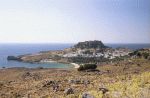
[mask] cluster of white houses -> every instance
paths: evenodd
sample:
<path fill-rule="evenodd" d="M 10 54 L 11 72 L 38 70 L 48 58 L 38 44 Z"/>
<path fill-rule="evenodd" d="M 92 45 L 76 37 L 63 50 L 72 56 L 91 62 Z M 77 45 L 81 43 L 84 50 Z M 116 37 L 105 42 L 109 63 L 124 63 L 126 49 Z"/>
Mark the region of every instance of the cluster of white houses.
<path fill-rule="evenodd" d="M 63 57 L 102 57 L 110 59 L 114 59 L 114 58 L 128 55 L 131 51 L 129 49 L 123 48 L 118 48 L 114 49 L 108 48 L 110 49 L 106 49 L 102 51 L 98 49 L 94 50 L 90 51 L 92 50 L 84 49 L 80 49 L 75 52 L 70 52 L 63 55 Z"/>

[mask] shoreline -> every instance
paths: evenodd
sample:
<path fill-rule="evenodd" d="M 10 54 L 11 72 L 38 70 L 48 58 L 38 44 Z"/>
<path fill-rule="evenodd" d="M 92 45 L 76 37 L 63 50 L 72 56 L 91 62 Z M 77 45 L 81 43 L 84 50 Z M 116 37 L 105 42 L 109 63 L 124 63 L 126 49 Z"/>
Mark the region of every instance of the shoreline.
<path fill-rule="evenodd" d="M 56 62 L 57 64 L 57 61 L 49 60 L 41 60 L 40 63 L 51 63 Z"/>
<path fill-rule="evenodd" d="M 43 69 L 65 69 L 63 68 L 45 68 L 41 66 L 34 68 L 20 67 L 7 67 L 9 68 L 5 67 L 1 67 L 0 69 L 39 69 L 41 67 Z M 80 66 L 80 65 L 75 63 L 67 63 L 74 66 L 72 67 L 76 69 L 79 68 Z M 45 61 L 43 62 L 43 61 L 39 63 L 61 63 L 63 62 L 51 61 Z M 63 64 L 65 64 L 64 62 Z"/>
<path fill-rule="evenodd" d="M 43 60 L 39 62 L 44 63 L 54 63 L 52 62 L 57 63 L 61 63 L 63 62 L 59 62 L 52 60 Z M 76 69 L 80 67 L 80 65 L 75 63 L 69 63 L 75 67 L 73 68 L 77 68 Z"/>
<path fill-rule="evenodd" d="M 76 69 L 80 67 L 80 65 L 75 63 L 70 63 L 75 66 L 73 67 L 76 68 Z"/>

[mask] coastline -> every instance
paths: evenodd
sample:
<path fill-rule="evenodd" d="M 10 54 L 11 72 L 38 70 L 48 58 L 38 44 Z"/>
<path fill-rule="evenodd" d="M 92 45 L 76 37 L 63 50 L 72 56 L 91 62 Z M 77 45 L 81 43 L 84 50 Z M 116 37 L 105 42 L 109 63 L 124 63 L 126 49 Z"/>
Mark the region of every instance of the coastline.
<path fill-rule="evenodd" d="M 41 60 L 40 63 L 51 63 L 56 62 L 58 61 L 48 60 Z"/>
<path fill-rule="evenodd" d="M 39 62 L 44 63 L 54 63 L 52 62 L 57 63 L 61 63 L 63 62 L 59 62 L 51 60 L 43 60 Z M 69 63 L 75 67 L 73 68 L 77 68 L 76 69 L 80 67 L 80 65 L 75 63 Z"/>
<path fill-rule="evenodd" d="M 150 76 L 150 65 L 149 67 L 150 62 L 149 60 L 143 59 L 139 60 L 139 58 L 135 59 L 131 59 L 131 62 L 127 61 L 120 61 L 114 62 L 114 65 L 110 65 L 112 64 L 110 63 L 105 66 L 98 66 L 97 69 L 102 71 L 100 72 L 96 72 L 90 71 L 92 72 L 84 71 L 81 72 L 77 70 L 74 70 L 74 67 L 70 68 L 71 69 L 51 68 L 42 68 L 44 69 L 39 68 L 33 69 L 35 68 L 12 68 L 0 69 L 0 85 L 1 87 L 0 98 L 4 97 L 7 98 L 16 97 L 16 93 L 17 94 L 21 97 L 28 98 L 30 94 L 31 98 L 32 96 L 36 98 L 46 96 L 50 97 L 57 96 L 55 97 L 63 96 L 63 98 L 70 96 L 65 93 L 66 89 L 70 88 L 75 91 L 71 96 L 76 97 L 77 96 L 82 94 L 88 91 L 94 91 L 94 94 L 98 92 L 101 87 L 103 88 L 103 84 L 107 85 L 111 85 L 104 89 L 108 89 L 110 93 L 114 94 L 114 97 L 116 97 L 116 89 L 119 90 L 121 86 L 122 88 L 123 86 L 123 91 L 120 92 L 122 93 L 124 92 L 130 94 L 131 91 L 127 90 L 138 89 L 139 91 L 144 90 L 138 94 L 142 94 L 149 95 L 148 90 L 147 92 L 148 84 L 146 83 L 149 83 L 148 79 Z M 124 69 L 124 68 L 127 64 L 129 65 L 126 70 L 115 70 L 118 69 Z M 135 87 L 135 80 L 138 80 L 138 86 Z M 125 86 L 122 82 L 122 78 L 126 82 L 127 82 Z M 116 88 L 116 84 L 118 85 L 119 82 L 119 86 L 120 87 Z M 72 62 L 71 64 L 75 65 L 77 64 Z M 132 83 L 131 87 L 127 85 Z M 108 67 L 111 72 L 107 71 Z M 114 91 L 111 91 L 111 90 L 113 86 Z M 55 84 L 57 89 L 53 89 L 55 86 Z M 117 66 L 115 65 L 119 65 L 122 64 L 122 66 Z M 150 98 L 148 95 L 146 98 Z M 119 98 L 121 96 L 123 95 L 119 95 Z M 125 77 L 130 77 L 128 78 L 124 78 Z M 101 81 L 100 85 L 99 81 Z M 142 87 L 141 89 L 141 85 L 143 85 Z M 103 81 L 101 80 L 104 79 Z"/>
<path fill-rule="evenodd" d="M 80 65 L 75 63 L 70 63 L 75 66 L 73 67 L 76 68 L 76 69 L 80 67 Z"/>

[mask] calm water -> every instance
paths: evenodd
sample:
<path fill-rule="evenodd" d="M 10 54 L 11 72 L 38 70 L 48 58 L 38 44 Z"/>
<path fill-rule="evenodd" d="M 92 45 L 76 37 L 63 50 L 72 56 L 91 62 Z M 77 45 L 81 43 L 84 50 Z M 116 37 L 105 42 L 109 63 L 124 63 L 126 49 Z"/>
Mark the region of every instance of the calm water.
<path fill-rule="evenodd" d="M 8 68 L 13 67 L 23 67 L 32 68 L 41 67 L 41 66 L 45 68 L 66 68 L 71 67 L 73 66 L 69 64 L 53 63 L 48 63 L 36 64 L 26 63 L 14 61 L 7 61 L 7 57 L 8 55 L 12 55 L 16 56 L 19 55 L 32 53 L 36 53 L 40 51 L 57 50 L 64 50 L 62 49 L 67 48 L 73 46 L 73 44 L 0 44 L 0 68 L 4 67 Z M 124 47 L 132 49 L 146 48 L 150 48 L 150 44 L 105 44 L 108 46 L 114 48 L 120 47 Z"/>
<path fill-rule="evenodd" d="M 105 45 L 113 48 L 117 48 L 119 47 L 128 48 L 134 50 L 144 48 L 150 48 L 150 44 L 107 44 Z"/>
<path fill-rule="evenodd" d="M 73 45 L 69 44 L 0 44 L 0 68 L 4 67 L 8 68 L 13 67 L 19 67 L 34 68 L 38 67 L 51 68 L 64 68 L 73 67 L 73 66 L 69 64 L 53 63 L 43 63 L 37 64 L 39 63 L 31 64 L 33 63 L 28 63 L 13 61 L 7 61 L 7 56 L 9 55 L 13 55 L 15 56 L 24 54 L 35 53 L 42 51 L 55 50 L 61 50 L 65 48 L 67 48 Z"/>

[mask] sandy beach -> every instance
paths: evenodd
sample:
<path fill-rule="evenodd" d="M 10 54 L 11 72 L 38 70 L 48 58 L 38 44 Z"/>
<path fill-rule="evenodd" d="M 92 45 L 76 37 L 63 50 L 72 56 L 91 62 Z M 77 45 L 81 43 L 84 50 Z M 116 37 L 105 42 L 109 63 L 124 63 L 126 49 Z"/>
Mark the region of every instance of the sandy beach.
<path fill-rule="evenodd" d="M 44 63 L 51 63 L 56 62 L 58 61 L 48 60 L 43 60 L 39 62 Z M 80 65 L 75 63 L 70 63 L 75 67 L 73 68 L 77 68 L 76 69 L 80 67 Z"/>
<path fill-rule="evenodd" d="M 56 62 L 58 61 L 50 60 L 42 60 L 39 62 L 44 63 L 51 63 Z"/>
<path fill-rule="evenodd" d="M 75 68 L 79 68 L 81 66 L 75 63 L 70 63 L 75 66 L 73 67 Z"/>

